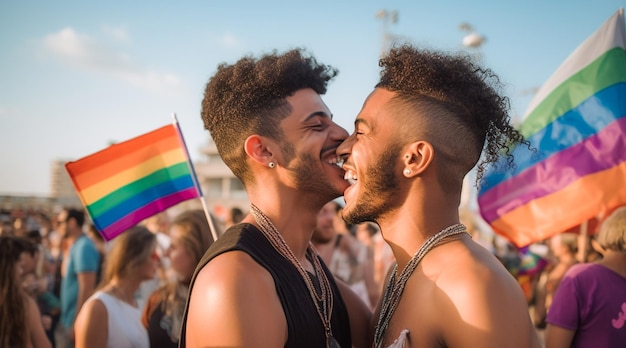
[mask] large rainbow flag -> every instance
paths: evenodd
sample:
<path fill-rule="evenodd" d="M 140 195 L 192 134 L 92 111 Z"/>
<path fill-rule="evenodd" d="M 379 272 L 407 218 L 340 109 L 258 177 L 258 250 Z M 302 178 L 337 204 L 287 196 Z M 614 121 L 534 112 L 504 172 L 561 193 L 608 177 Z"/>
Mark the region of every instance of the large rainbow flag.
<path fill-rule="evenodd" d="M 518 247 L 542 240 L 581 224 L 626 203 L 626 116 L 626 36 L 623 9 L 620 9 L 574 51 L 540 89 L 532 102 L 520 128 L 521 132 L 537 150 L 535 154 L 522 145 L 513 150 L 516 167 L 515 172 L 504 172 L 495 168 L 486 174 L 478 198 L 480 213 L 497 233 L 506 237 Z"/>
<path fill-rule="evenodd" d="M 176 124 L 166 126 L 124 142 L 116 144 L 74 162 L 69 162 L 65 165 L 83 205 L 88 212 L 96 228 L 107 241 L 112 239 L 124 231 L 145 219 L 180 202 L 202 196 L 194 173 L 182 135 Z"/>

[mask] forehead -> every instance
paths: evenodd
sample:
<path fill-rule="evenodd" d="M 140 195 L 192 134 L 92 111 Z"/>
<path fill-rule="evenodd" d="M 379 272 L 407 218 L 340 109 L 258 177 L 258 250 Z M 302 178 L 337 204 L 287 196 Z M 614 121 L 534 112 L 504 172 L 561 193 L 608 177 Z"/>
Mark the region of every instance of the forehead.
<path fill-rule="evenodd" d="M 294 94 L 286 98 L 292 109 L 292 111 L 288 117 L 299 122 L 306 121 L 308 118 L 317 113 L 323 113 L 330 117 L 330 111 L 319 95 L 313 90 L 308 88 L 296 91 Z"/>
<path fill-rule="evenodd" d="M 324 205 L 320 211 L 320 214 L 334 214 L 335 212 L 335 205 L 333 202 L 329 202 Z"/>
<path fill-rule="evenodd" d="M 392 119 L 386 116 L 388 112 L 387 104 L 397 93 L 384 89 L 376 88 L 366 99 L 356 121 L 357 124 L 362 123 L 365 125 L 370 127 L 378 125 L 379 126 L 389 122 Z"/>
<path fill-rule="evenodd" d="M 64 210 L 62 211 L 58 214 L 58 218 L 61 220 L 66 220 L 67 216 L 68 216 L 68 212 Z"/>

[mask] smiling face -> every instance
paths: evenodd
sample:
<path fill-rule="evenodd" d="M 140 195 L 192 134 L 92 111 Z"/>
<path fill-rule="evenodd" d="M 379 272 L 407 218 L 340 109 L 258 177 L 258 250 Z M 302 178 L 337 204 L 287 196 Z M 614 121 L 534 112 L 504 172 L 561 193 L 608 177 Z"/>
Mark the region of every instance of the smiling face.
<path fill-rule="evenodd" d="M 178 274 L 180 281 L 188 282 L 191 278 L 196 267 L 197 261 L 190 250 L 189 251 L 185 243 L 185 235 L 189 233 L 183 225 L 173 224 L 170 229 L 171 243 L 167 251 L 167 255 L 171 262 L 171 268 Z"/>
<path fill-rule="evenodd" d="M 332 121 L 332 116 L 328 108 L 317 93 L 311 89 L 301 89 L 287 99 L 292 108 L 290 115 L 281 121 L 280 125 L 286 140 L 281 143 L 283 159 L 278 164 L 288 171 L 290 181 L 289 185 L 303 193 L 315 193 L 325 202 L 340 196 L 348 185 L 343 178 L 344 172 L 337 164 L 337 158 L 336 149 L 348 135 L 344 129 Z"/>
<path fill-rule="evenodd" d="M 318 213 L 317 218 L 317 223 L 312 236 L 312 242 L 316 244 L 325 244 L 331 242 L 334 238 L 336 234 L 334 227 L 335 207 L 335 203 L 332 201 L 324 205 Z"/>
<path fill-rule="evenodd" d="M 343 210 L 343 218 L 347 221 L 354 224 L 369 221 L 377 221 L 381 215 L 395 208 L 399 199 L 399 174 L 402 170 L 401 165 L 402 146 L 398 127 L 394 125 L 395 121 L 386 105 L 396 93 L 381 89 L 377 89 L 370 94 L 356 120 L 354 133 L 347 138 L 338 149 L 338 154 L 344 157 L 343 167 L 346 171 L 345 178 L 352 184 L 343 192 L 346 205 Z"/>

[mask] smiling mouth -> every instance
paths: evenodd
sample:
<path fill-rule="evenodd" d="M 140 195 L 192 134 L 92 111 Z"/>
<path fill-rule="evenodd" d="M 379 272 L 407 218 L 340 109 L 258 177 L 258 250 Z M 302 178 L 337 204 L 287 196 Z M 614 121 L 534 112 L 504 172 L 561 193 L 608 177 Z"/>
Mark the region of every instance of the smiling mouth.
<path fill-rule="evenodd" d="M 344 175 L 344 180 L 345 180 L 351 185 L 355 185 L 358 180 L 357 176 L 355 172 L 351 170 L 346 170 L 345 174 Z"/>

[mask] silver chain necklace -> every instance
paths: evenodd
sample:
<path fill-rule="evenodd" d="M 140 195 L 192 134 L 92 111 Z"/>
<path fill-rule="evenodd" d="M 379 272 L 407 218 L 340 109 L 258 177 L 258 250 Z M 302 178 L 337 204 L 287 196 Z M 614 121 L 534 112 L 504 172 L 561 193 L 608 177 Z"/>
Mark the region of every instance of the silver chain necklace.
<path fill-rule="evenodd" d="M 331 321 L 333 306 L 333 295 L 330 283 L 322 267 L 318 256 L 315 252 L 311 244 L 307 247 L 306 253 L 313 266 L 315 274 L 319 281 L 320 294 L 318 294 L 311 278 L 303 266 L 293 253 L 278 230 L 267 216 L 257 207 L 251 203 L 251 212 L 261 231 L 275 249 L 284 257 L 294 265 L 301 275 L 308 289 L 317 311 L 325 330 L 326 340 L 326 346 L 331 348 L 340 347 L 336 339 L 332 336 Z M 320 301 L 322 305 L 320 309 Z"/>
<path fill-rule="evenodd" d="M 446 239 L 459 234 L 468 232 L 463 224 L 455 224 L 444 229 L 428 238 L 426 241 L 413 256 L 404 268 L 398 278 L 397 283 L 395 279 L 397 272 L 397 264 L 395 265 L 390 279 L 387 285 L 384 296 L 381 310 L 375 331 L 374 342 L 374 347 L 378 348 L 383 342 L 383 338 L 393 314 L 399 302 L 407 282 L 425 255 L 441 243 Z"/>

